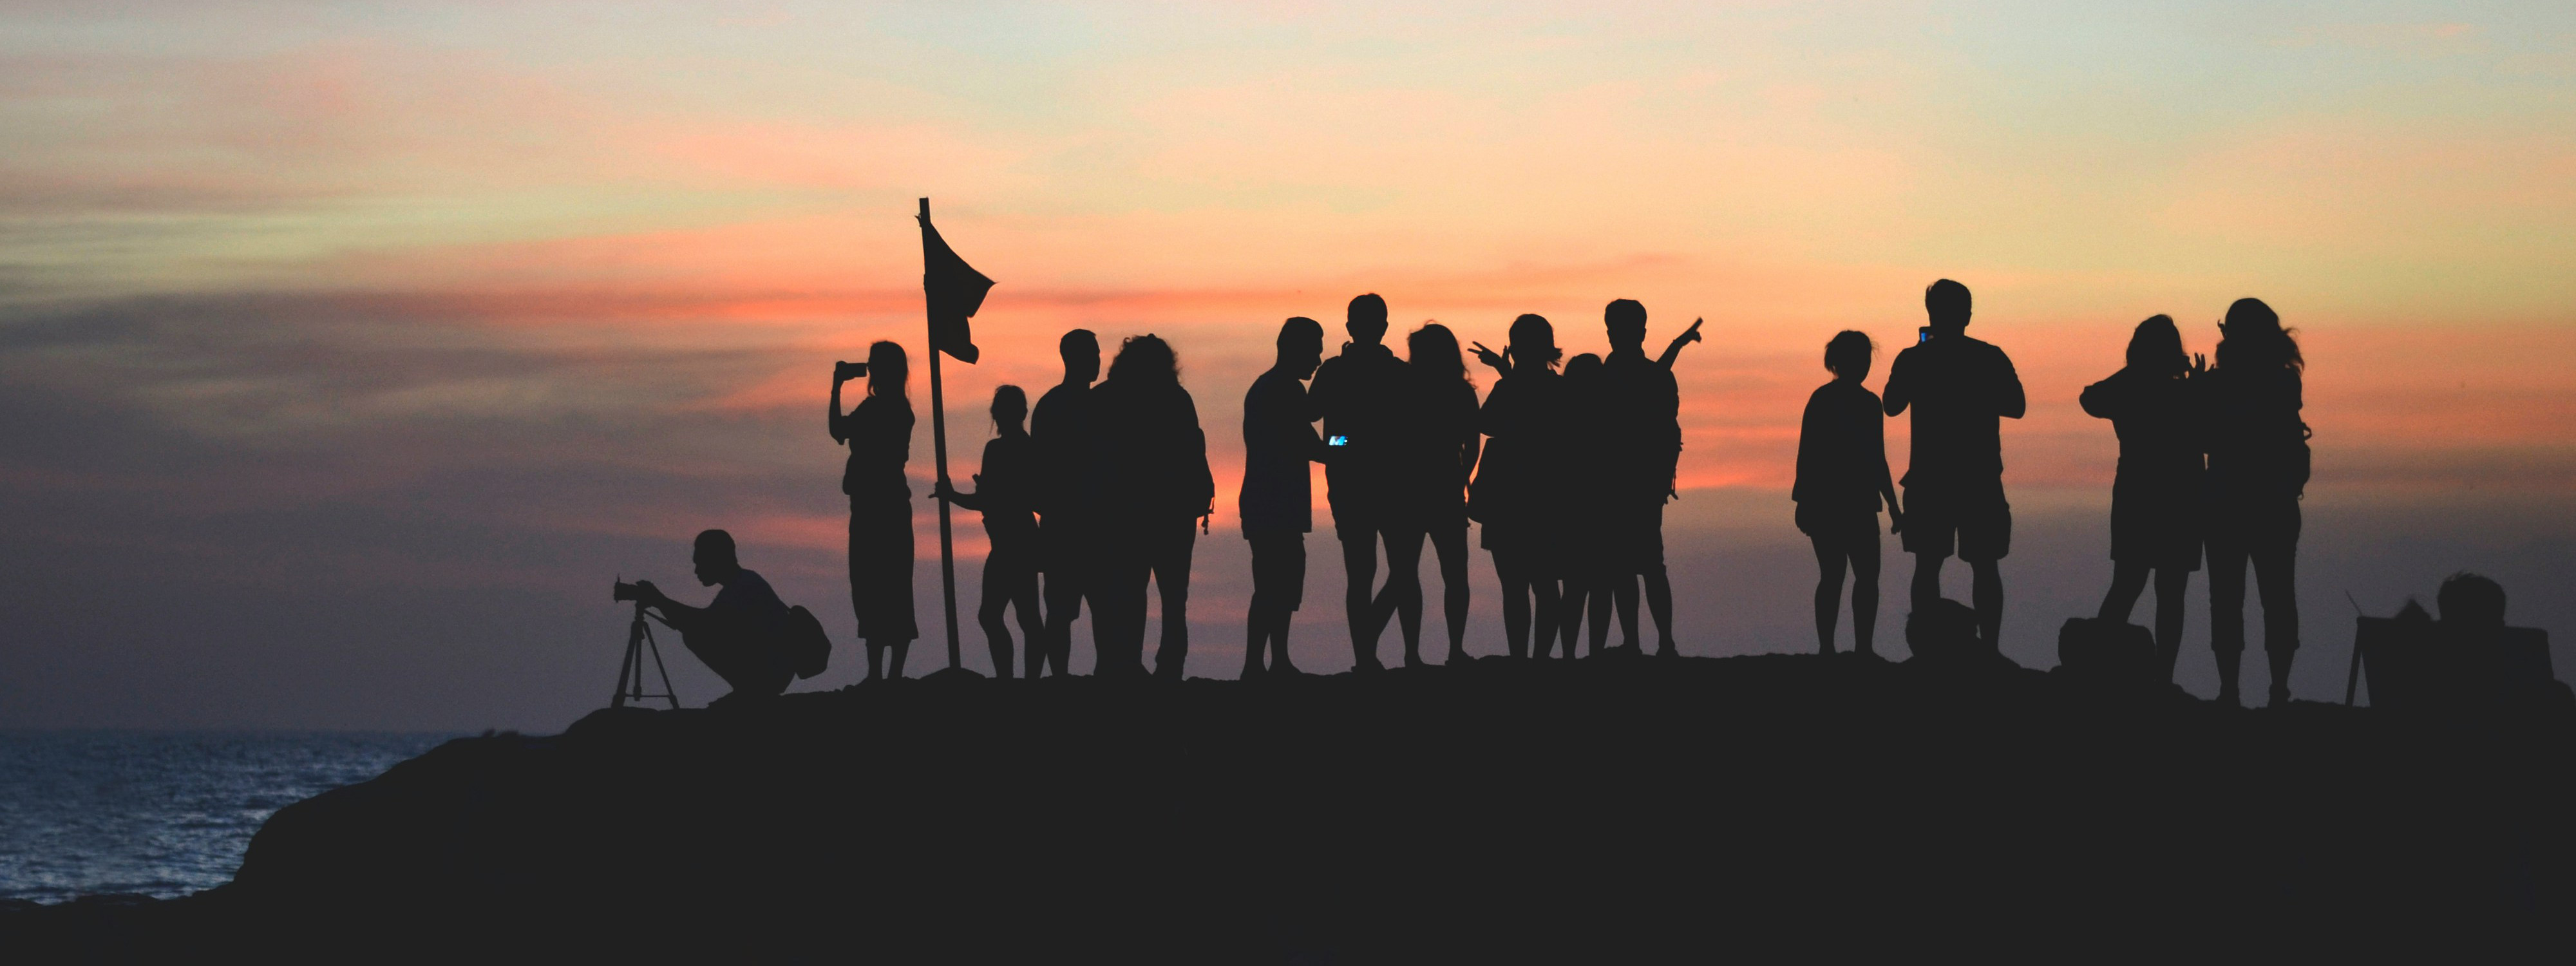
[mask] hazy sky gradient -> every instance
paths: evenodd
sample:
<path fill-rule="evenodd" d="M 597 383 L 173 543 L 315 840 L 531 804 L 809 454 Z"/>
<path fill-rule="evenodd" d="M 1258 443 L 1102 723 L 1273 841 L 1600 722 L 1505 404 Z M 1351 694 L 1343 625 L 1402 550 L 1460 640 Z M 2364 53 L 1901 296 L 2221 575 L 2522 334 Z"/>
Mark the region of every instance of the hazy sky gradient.
<path fill-rule="evenodd" d="M 2205 352 L 2228 300 L 2259 294 L 2305 332 L 2318 464 L 2302 583 L 2312 626 L 2302 696 L 2340 696 L 2346 589 L 2379 612 L 2459 566 L 2505 578 L 2519 619 L 2571 634 L 2576 467 L 2576 12 L 2562 4 L 1634 5 L 1579 15 L 1539 6 L 798 5 L 10 4 L 0 21 L 0 495 L 13 535 L 0 550 L 0 725 L 554 726 L 601 699 L 623 626 L 604 589 L 615 574 L 685 585 L 686 537 L 717 524 L 744 538 L 746 560 L 845 634 L 838 461 L 819 414 L 829 364 L 882 337 L 921 344 L 914 198 L 927 195 L 957 249 L 999 283 L 976 325 L 986 363 L 951 369 L 952 448 L 970 473 L 993 384 L 1050 385 L 1060 331 L 1159 332 L 1178 346 L 1219 463 L 1219 527 L 1201 543 L 1193 670 L 1226 675 L 1239 663 L 1242 551 L 1230 523 L 1240 397 L 1287 314 L 1337 321 L 1351 294 L 1383 292 L 1401 329 L 1432 317 L 1494 345 L 1515 313 L 1548 314 L 1571 351 L 1599 350 L 1602 303 L 1643 299 L 1659 341 L 1698 316 L 1711 336 L 1682 362 L 1687 447 L 1672 539 L 1694 653 L 1804 649 L 1807 567 L 1784 497 L 1798 413 L 1832 332 L 1861 327 L 1891 350 L 1912 336 L 1924 283 L 1954 276 L 1977 291 L 1977 333 L 2014 354 L 2034 405 L 2006 434 L 2007 479 L 2025 516 L 2006 651 L 2046 667 L 2053 625 L 2098 596 L 2113 438 L 2073 397 L 2117 366 L 2128 327 L 2163 311 Z M 1322 533 L 1297 647 L 1309 667 L 1347 666 Z M 924 649 L 936 664 L 936 548 L 922 507 Z M 1487 585 L 1473 648 L 1498 651 Z M 815 687 L 854 679 L 850 652 Z M 1908 570 L 1890 542 L 1890 601 Z M 912 468 L 928 477 L 927 411 Z"/>

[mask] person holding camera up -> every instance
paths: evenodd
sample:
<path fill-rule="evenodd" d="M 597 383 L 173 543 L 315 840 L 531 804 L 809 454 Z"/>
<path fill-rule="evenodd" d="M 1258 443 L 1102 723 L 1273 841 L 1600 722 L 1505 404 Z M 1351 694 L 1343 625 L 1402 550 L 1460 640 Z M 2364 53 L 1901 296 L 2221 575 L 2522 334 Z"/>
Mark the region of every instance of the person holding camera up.
<path fill-rule="evenodd" d="M 1910 466 L 1900 483 L 1908 519 L 1901 537 L 1905 549 L 1917 557 L 1911 598 L 1918 611 L 1942 599 L 1940 576 L 1944 561 L 1955 553 L 1972 568 L 1972 601 L 1984 646 L 1995 647 L 2005 605 L 1998 561 L 2009 553 L 2012 520 L 2001 477 L 2000 419 L 2022 419 L 2027 409 L 2025 391 L 2009 358 L 2001 349 L 1965 334 L 1973 309 L 1970 289 L 1955 281 L 1942 278 L 1926 288 L 1924 300 L 1928 321 L 1918 344 L 1898 352 L 1883 388 L 1884 411 L 1890 419 L 1913 409 Z"/>
<path fill-rule="evenodd" d="M 829 429 L 834 440 L 850 447 L 842 487 L 851 502 L 848 561 L 857 634 L 866 644 L 868 679 L 900 678 L 910 642 L 918 636 L 913 599 L 913 538 L 911 493 L 904 473 L 915 419 L 904 390 L 909 368 L 903 347 L 892 341 L 873 342 L 866 364 L 836 363 L 830 400 Z M 841 409 L 841 392 L 844 382 L 861 377 L 868 379 L 867 397 L 845 415 Z M 884 660 L 887 649 L 892 651 L 890 664 Z"/>
<path fill-rule="evenodd" d="M 617 586 L 617 599 L 639 601 L 669 627 L 680 632 L 685 648 L 734 689 L 710 704 L 711 708 L 781 695 L 796 673 L 789 649 L 790 609 L 759 574 L 739 565 L 735 542 L 726 530 L 709 529 L 695 537 L 692 559 L 697 578 L 703 586 L 722 586 L 712 601 L 703 608 L 676 603 L 649 581 Z"/>

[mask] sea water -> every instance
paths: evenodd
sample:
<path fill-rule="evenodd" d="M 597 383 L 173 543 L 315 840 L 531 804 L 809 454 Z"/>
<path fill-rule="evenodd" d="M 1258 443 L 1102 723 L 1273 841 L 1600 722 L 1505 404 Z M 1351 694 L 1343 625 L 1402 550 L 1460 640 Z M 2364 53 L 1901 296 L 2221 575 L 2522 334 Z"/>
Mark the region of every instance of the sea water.
<path fill-rule="evenodd" d="M 135 893 L 171 898 L 231 880 L 257 830 L 276 810 L 322 791 L 366 780 L 454 736 L 443 734 L 65 731 L 0 731 L 0 898 L 55 902 L 80 894 Z"/>

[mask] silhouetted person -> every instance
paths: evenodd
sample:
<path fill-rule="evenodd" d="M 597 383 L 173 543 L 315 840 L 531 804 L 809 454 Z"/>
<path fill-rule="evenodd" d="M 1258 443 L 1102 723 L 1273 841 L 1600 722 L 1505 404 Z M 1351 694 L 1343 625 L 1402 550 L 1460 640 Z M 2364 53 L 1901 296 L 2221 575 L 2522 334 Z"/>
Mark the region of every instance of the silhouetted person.
<path fill-rule="evenodd" d="M 1917 611 L 1941 598 L 1940 570 L 1954 552 L 1973 569 L 1972 599 L 1984 642 L 1991 646 L 1998 640 L 2003 610 L 2003 590 L 1997 562 L 2010 552 L 2011 518 L 2001 479 L 1999 418 L 2022 418 L 2027 407 L 2024 392 L 2011 361 L 2000 349 L 1964 334 L 1973 310 L 1968 288 L 1944 278 L 1927 287 L 1928 340 L 1899 352 L 1884 387 L 1885 413 L 1892 417 L 1914 408 L 1908 473 L 1901 479 L 1907 522 L 1901 543 L 1918 560 L 1911 592 Z"/>
<path fill-rule="evenodd" d="M 1091 393 L 1100 370 L 1100 350 L 1094 333 L 1076 328 L 1060 337 L 1059 350 L 1064 372 L 1061 382 L 1044 393 L 1032 413 L 1030 434 L 1038 469 L 1032 502 L 1040 517 L 1039 539 L 1046 617 L 1043 658 L 1059 677 L 1070 673 L 1071 630 L 1105 556 L 1096 531 L 1098 500 L 1093 490 L 1095 453 Z M 1107 649 L 1107 633 L 1094 602 L 1093 635 L 1096 649 Z M 1031 662 L 1040 661 L 1039 647 L 1032 645 Z"/>
<path fill-rule="evenodd" d="M 987 637 L 996 678 L 1011 678 L 1014 646 L 1005 611 L 1015 606 L 1027 645 L 1028 677 L 1038 677 L 1045 659 L 1045 622 L 1040 609 L 1038 531 L 1032 501 L 1039 471 L 1031 438 L 1022 427 L 1028 408 L 1024 391 L 1010 384 L 997 387 L 989 410 L 999 434 L 984 447 L 976 492 L 962 493 L 936 483 L 933 494 L 963 508 L 981 511 L 989 546 L 983 574 L 978 620 Z"/>
<path fill-rule="evenodd" d="M 2269 702 L 2277 707 L 2289 701 L 2288 680 L 2299 639 L 2295 591 L 2295 552 L 2301 527 L 2300 498 L 2309 475 L 2308 431 L 2301 418 L 2303 359 L 2294 338 L 2265 303 L 2248 297 L 2232 303 L 2222 323 L 2215 368 L 2191 380 L 2199 400 L 2208 454 L 2206 543 L 2211 585 L 2211 642 L 2218 661 L 2221 704 L 2240 703 L 2239 674 L 2244 642 L 2245 576 L 2250 560 L 2264 611 L 2264 640 L 2272 674 Z"/>
<path fill-rule="evenodd" d="M 1821 652 L 1831 655 L 1845 571 L 1853 578 L 1851 597 L 1855 654 L 1872 655 L 1881 557 L 1877 515 L 1884 500 L 1893 533 L 1903 531 L 1903 517 L 1884 452 L 1884 415 L 1881 399 L 1863 385 L 1872 367 L 1874 347 L 1867 334 L 1847 329 L 1830 340 L 1824 351 L 1824 367 L 1835 377 L 1812 393 L 1802 416 L 1792 495 L 1797 527 L 1809 537 L 1820 569 L 1814 599 L 1815 624 Z"/>
<path fill-rule="evenodd" d="M 1449 646 L 1446 661 L 1466 660 L 1463 642 L 1470 601 L 1468 581 L 1466 487 L 1479 458 L 1483 436 L 1477 430 L 1479 402 L 1454 333 L 1437 322 L 1429 322 L 1408 335 L 1407 378 L 1400 404 L 1406 411 L 1407 441 L 1403 444 L 1397 526 L 1388 532 L 1389 580 L 1375 599 L 1371 616 L 1373 627 L 1382 627 L 1390 617 L 1399 618 L 1407 666 L 1418 666 L 1423 594 L 1417 568 L 1424 538 L 1434 546 L 1442 578 Z"/>
<path fill-rule="evenodd" d="M 2189 575 L 2200 568 L 2204 447 L 2190 380 L 2195 362 L 2185 355 L 2178 330 L 2170 317 L 2158 314 L 2138 324 L 2128 345 L 2124 368 L 2083 390 L 2079 403 L 2088 414 L 2112 421 L 2121 446 L 2112 498 L 2110 555 L 2114 563 L 2113 581 L 2096 617 L 2103 622 L 2126 623 L 2152 572 L 2157 594 L 2154 629 L 2159 665 L 2170 680 L 2178 657 Z"/>
<path fill-rule="evenodd" d="M 1683 346 L 1700 339 L 1698 320 L 1671 342 L 1660 359 L 1650 360 L 1641 353 L 1647 325 L 1647 310 L 1636 300 L 1622 299 L 1608 303 L 1603 320 L 1612 351 L 1604 360 L 1604 426 L 1615 456 L 1603 468 L 1614 474 L 1601 496 L 1607 513 L 1603 550 L 1604 578 L 1615 601 L 1627 644 L 1636 644 L 1638 582 L 1642 579 L 1647 607 L 1657 627 L 1659 656 L 1674 656 L 1671 589 L 1663 552 L 1662 525 L 1664 504 L 1674 493 L 1682 437 L 1678 419 L 1679 391 L 1671 368 Z"/>
<path fill-rule="evenodd" d="M 831 392 L 829 429 L 833 439 L 850 447 L 842 487 L 851 504 L 848 565 L 858 635 L 866 644 L 869 681 L 889 676 L 900 678 L 910 642 L 918 636 L 914 612 L 912 504 L 905 468 L 915 419 L 905 391 L 909 363 L 902 346 L 885 340 L 871 344 L 865 376 L 868 380 L 867 397 L 845 415 L 840 408 L 843 374 L 837 371 Z"/>
<path fill-rule="evenodd" d="M 1611 419 L 1601 358 L 1585 352 L 1567 360 L 1560 378 L 1558 402 L 1566 429 L 1554 458 L 1560 462 L 1566 496 L 1554 507 L 1560 532 L 1555 573 L 1561 579 L 1559 621 L 1564 658 L 1576 658 L 1576 646 L 1588 607 L 1592 620 L 1591 654 L 1601 652 L 1610 617 L 1614 498 L 1600 491 L 1616 488 L 1620 453 Z M 1628 644 L 1635 644 L 1634 610 L 1631 606 Z M 1546 657 L 1548 652 L 1542 645 L 1533 656 Z"/>
<path fill-rule="evenodd" d="M 1305 317 L 1291 317 L 1277 335 L 1275 364 L 1256 379 L 1244 398 L 1243 411 L 1244 471 L 1238 506 L 1243 534 L 1251 550 L 1253 587 L 1247 615 L 1247 639 L 1242 676 L 1247 679 L 1264 674 L 1263 653 L 1269 652 L 1268 673 L 1295 674 L 1286 644 L 1293 614 L 1301 605 L 1306 569 L 1305 534 L 1312 529 L 1310 463 L 1325 460 L 1328 454 L 1310 419 L 1304 380 L 1312 375 L 1321 361 L 1323 333 L 1319 322 Z"/>
<path fill-rule="evenodd" d="M 1192 397 L 1178 382 L 1177 359 L 1168 344 L 1152 334 L 1128 338 L 1112 363 L 1109 376 L 1094 392 L 1095 439 L 1100 463 L 1101 538 L 1107 558 L 1103 591 L 1094 596 L 1095 621 L 1111 625 L 1114 651 L 1101 653 L 1096 675 L 1141 675 L 1148 579 L 1161 591 L 1161 640 L 1153 672 L 1162 679 L 1182 678 L 1188 645 L 1187 606 L 1190 570 L 1199 520 L 1209 515 L 1214 491 L 1204 438 Z"/>
<path fill-rule="evenodd" d="M 1405 436 L 1403 399 L 1406 384 L 1405 365 L 1381 342 L 1388 326 L 1385 300 L 1373 293 L 1354 297 L 1347 309 L 1346 330 L 1350 337 L 1337 356 L 1320 365 L 1309 391 L 1310 413 L 1321 419 L 1328 444 L 1340 441 L 1327 467 L 1328 495 L 1346 572 L 1346 617 L 1351 634 L 1356 670 L 1366 672 L 1383 668 L 1376 655 L 1376 631 L 1384 625 L 1370 622 L 1379 543 L 1396 525 L 1394 504 L 1400 491 L 1401 439 Z"/>
<path fill-rule="evenodd" d="M 1561 377 L 1553 368 L 1561 354 L 1553 339 L 1552 325 L 1540 315 L 1524 314 L 1512 322 L 1506 355 L 1476 344 L 1477 358 L 1502 373 L 1480 409 L 1479 428 L 1488 438 L 1470 490 L 1469 514 L 1482 524 L 1481 544 L 1491 553 L 1501 589 L 1508 653 L 1515 659 L 1546 651 L 1558 628 L 1560 535 L 1562 524 L 1557 512 L 1565 497 L 1561 451 L 1567 429 L 1559 396 Z"/>
<path fill-rule="evenodd" d="M 701 532 L 694 540 L 692 562 L 701 586 L 722 586 L 712 601 L 703 608 L 676 603 L 649 581 L 636 581 L 642 604 L 682 635 L 683 645 L 734 690 L 709 706 L 777 696 L 794 678 L 788 647 L 789 608 L 760 575 L 739 565 L 735 542 L 725 530 L 713 529 Z"/>

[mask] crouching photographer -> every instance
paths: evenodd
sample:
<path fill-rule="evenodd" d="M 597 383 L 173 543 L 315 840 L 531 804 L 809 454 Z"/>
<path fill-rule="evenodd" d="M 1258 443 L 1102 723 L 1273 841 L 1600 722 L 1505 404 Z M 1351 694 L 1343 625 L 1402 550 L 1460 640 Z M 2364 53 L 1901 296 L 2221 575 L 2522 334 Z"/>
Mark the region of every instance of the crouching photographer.
<path fill-rule="evenodd" d="M 811 677 L 823 669 L 829 645 L 817 621 L 801 607 L 789 608 L 760 575 L 739 565 L 735 543 L 727 531 L 711 529 L 696 535 L 692 557 L 696 576 L 702 585 L 722 587 L 704 608 L 675 602 L 649 581 L 616 584 L 614 598 L 620 601 L 637 601 L 665 625 L 679 632 L 686 649 L 734 689 L 709 707 L 766 699 L 781 694 L 795 677 Z"/>

